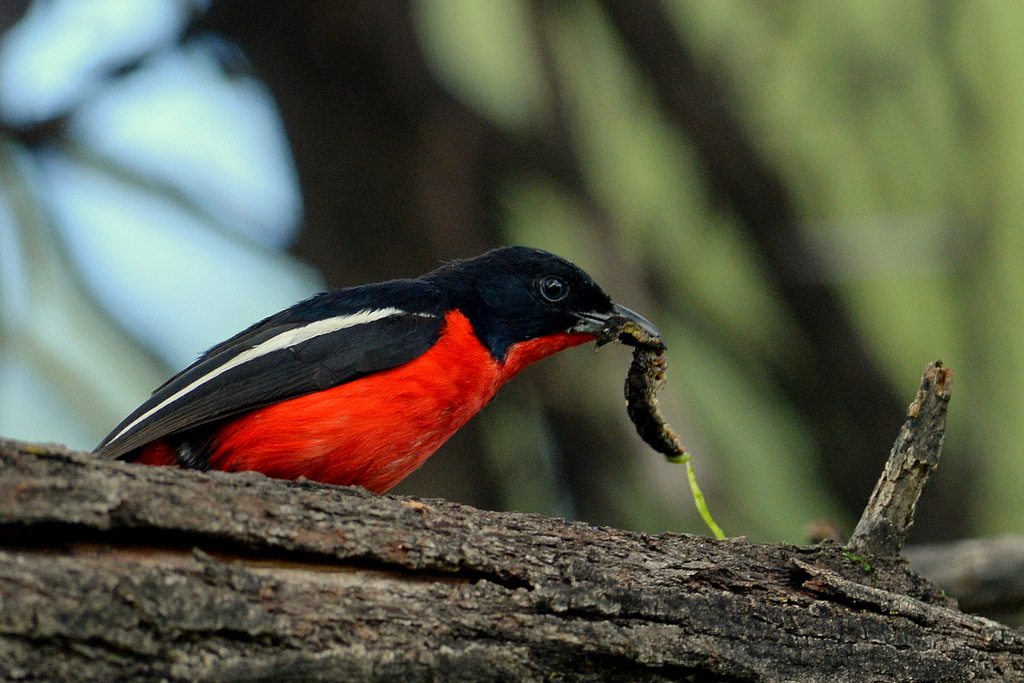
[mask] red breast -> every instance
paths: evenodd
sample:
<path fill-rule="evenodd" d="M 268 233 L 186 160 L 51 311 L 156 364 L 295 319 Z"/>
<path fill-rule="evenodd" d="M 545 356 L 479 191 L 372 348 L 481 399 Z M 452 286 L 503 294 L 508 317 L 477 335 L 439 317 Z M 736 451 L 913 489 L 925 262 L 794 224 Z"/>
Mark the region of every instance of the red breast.
<path fill-rule="evenodd" d="M 230 471 L 256 470 L 275 478 L 295 479 L 300 477 L 340 485 L 359 485 L 373 492 L 384 492 L 416 469 L 491 399 L 502 385 L 530 364 L 565 349 L 595 339 L 594 334 L 560 333 L 518 343 L 510 347 L 503 363 L 494 360 L 473 331 L 470 321 L 459 310 L 448 313 L 443 334 L 430 350 L 408 363 L 325 390 L 257 409 L 225 424 L 218 432 L 209 468 Z M 160 466 L 176 462 L 173 449 L 162 439 L 147 447 L 137 461 Z"/>

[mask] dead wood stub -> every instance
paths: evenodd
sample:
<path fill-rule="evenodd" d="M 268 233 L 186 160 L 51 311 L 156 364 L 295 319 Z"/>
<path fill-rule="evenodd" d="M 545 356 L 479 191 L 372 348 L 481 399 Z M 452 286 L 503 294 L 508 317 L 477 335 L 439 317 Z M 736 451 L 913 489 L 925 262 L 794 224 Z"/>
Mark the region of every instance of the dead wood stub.
<path fill-rule="evenodd" d="M 913 524 L 916 505 L 931 474 L 938 464 L 945 436 L 947 409 L 951 393 L 952 371 L 938 361 L 927 366 L 917 396 L 908 409 L 908 418 L 902 427 L 881 476 L 876 484 L 866 508 L 848 544 L 853 552 L 874 556 L 899 556 Z"/>

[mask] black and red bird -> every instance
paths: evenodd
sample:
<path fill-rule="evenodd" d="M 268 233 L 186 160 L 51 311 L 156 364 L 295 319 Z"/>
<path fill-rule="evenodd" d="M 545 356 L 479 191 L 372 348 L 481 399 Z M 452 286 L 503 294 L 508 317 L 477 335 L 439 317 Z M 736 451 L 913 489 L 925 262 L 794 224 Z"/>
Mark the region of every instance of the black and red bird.
<path fill-rule="evenodd" d="M 495 395 L 500 386 L 530 364 L 562 350 L 600 338 L 610 317 L 625 316 L 658 337 L 657 330 L 643 317 L 614 303 L 586 273 L 566 260 L 537 248 L 509 247 L 448 264 L 417 279 L 402 279 L 322 293 L 269 317 L 205 352 L 197 361 L 161 386 L 98 445 L 99 456 L 148 464 L 231 471 L 255 470 L 284 480 L 302 477 L 327 483 L 360 485 L 373 492 L 384 492 L 416 469 Z"/>

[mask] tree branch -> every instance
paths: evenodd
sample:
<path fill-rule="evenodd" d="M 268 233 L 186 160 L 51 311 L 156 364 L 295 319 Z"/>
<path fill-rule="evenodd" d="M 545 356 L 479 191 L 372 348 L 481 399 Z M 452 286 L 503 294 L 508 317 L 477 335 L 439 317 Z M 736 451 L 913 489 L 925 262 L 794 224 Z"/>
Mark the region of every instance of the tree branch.
<path fill-rule="evenodd" d="M 952 371 L 943 367 L 940 360 L 927 366 L 918 394 L 908 409 L 908 419 L 901 429 L 888 461 L 850 540 L 849 547 L 853 552 L 881 556 L 898 556 L 913 524 L 916 505 L 931 473 L 938 464 L 945 435 L 945 420 L 951 389 Z"/>
<path fill-rule="evenodd" d="M 955 598 L 964 610 L 998 616 L 1001 620 L 1024 611 L 1024 535 L 1010 535 L 997 538 L 964 540 L 951 543 L 921 545 L 908 548 L 904 553 L 914 571 L 926 576 L 947 593 Z"/>
<path fill-rule="evenodd" d="M 953 602 L 894 560 L 869 566 L 832 545 L 813 547 L 751 544 L 739 538 L 723 542 L 679 534 L 652 536 L 525 514 L 488 512 L 442 501 L 371 495 L 360 489 L 273 480 L 252 474 L 207 473 L 106 462 L 62 449 L 0 441 L 0 678 L 34 680 L 379 680 L 627 680 L 840 681 L 867 680 L 993 680 L 1024 676 L 1024 636 L 1002 625 L 958 612 Z"/>

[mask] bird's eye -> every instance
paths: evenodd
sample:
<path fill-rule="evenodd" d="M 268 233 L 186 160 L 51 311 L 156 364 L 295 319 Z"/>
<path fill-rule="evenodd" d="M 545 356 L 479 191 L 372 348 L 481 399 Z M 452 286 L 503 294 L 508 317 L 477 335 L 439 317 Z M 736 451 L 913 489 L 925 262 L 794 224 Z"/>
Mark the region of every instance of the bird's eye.
<path fill-rule="evenodd" d="M 556 276 L 546 276 L 539 281 L 538 288 L 541 295 L 544 299 L 550 302 L 557 302 L 561 301 L 567 297 L 569 292 L 569 286 L 564 279 Z"/>

